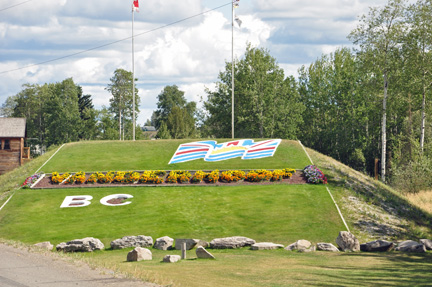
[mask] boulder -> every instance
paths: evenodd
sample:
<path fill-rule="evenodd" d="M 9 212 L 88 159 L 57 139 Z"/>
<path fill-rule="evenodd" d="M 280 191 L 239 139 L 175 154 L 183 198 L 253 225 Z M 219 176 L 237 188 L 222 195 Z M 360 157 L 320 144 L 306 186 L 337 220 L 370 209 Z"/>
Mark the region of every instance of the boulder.
<path fill-rule="evenodd" d="M 166 255 L 165 257 L 164 255 L 163 262 L 170 263 L 174 263 L 180 261 L 181 259 L 180 255 Z"/>
<path fill-rule="evenodd" d="M 312 245 L 308 240 L 299 240 L 294 243 L 291 244 L 286 247 L 285 246 L 285 250 L 291 251 L 296 250 L 300 250 L 298 251 L 310 249 Z"/>
<path fill-rule="evenodd" d="M 426 239 L 420 239 L 420 242 L 424 245 L 427 250 L 432 250 L 432 240 Z"/>
<path fill-rule="evenodd" d="M 196 250 L 196 251 L 197 258 L 206 259 L 214 259 L 216 258 L 203 247 L 202 246 L 198 246 Z"/>
<path fill-rule="evenodd" d="M 305 249 L 299 249 L 298 252 L 303 253 L 314 252 L 316 251 L 316 247 L 314 246 L 309 247 L 311 248 Z"/>
<path fill-rule="evenodd" d="M 385 252 L 393 250 L 394 246 L 394 243 L 392 242 L 387 241 L 383 240 L 377 240 L 375 241 L 374 241 L 363 244 L 360 245 L 360 250 L 366 252 Z"/>
<path fill-rule="evenodd" d="M 284 246 L 280 244 L 277 244 L 269 242 L 262 242 L 260 243 L 256 243 L 252 245 L 251 246 L 251 250 L 271 250 L 275 249 L 284 248 Z"/>
<path fill-rule="evenodd" d="M 206 248 L 209 247 L 209 243 L 207 241 L 199 240 L 199 241 L 196 246 L 197 247 L 201 246 L 202 247 Z"/>
<path fill-rule="evenodd" d="M 175 249 L 177 250 L 181 250 L 181 247 L 183 243 L 186 243 L 186 250 L 190 250 L 196 247 L 197 245 L 200 241 L 199 239 L 175 239 Z"/>
<path fill-rule="evenodd" d="M 42 249 L 46 249 L 46 250 L 50 251 L 52 250 L 54 246 L 48 241 L 44 242 L 43 242 L 35 244 L 33 245 L 35 246 Z"/>
<path fill-rule="evenodd" d="M 149 247 L 153 245 L 153 238 L 149 236 L 140 235 L 136 236 L 126 236 L 120 239 L 113 240 L 110 244 L 112 249 L 120 249 L 132 247 Z"/>
<path fill-rule="evenodd" d="M 165 237 L 157 238 L 155 242 L 153 248 L 160 250 L 168 250 L 172 249 L 174 241 L 174 239 L 167 236 L 163 236 Z"/>
<path fill-rule="evenodd" d="M 252 239 L 245 237 L 239 236 L 235 236 L 233 237 L 219 238 L 213 239 L 210 243 L 210 247 L 214 249 L 230 249 L 239 248 L 247 246 L 250 246 L 256 243 L 256 241 Z"/>
<path fill-rule="evenodd" d="M 330 243 L 317 243 L 317 250 L 324 251 L 339 252 L 339 249 L 337 247 Z"/>
<path fill-rule="evenodd" d="M 152 260 L 152 253 L 149 249 L 140 247 L 137 247 L 135 248 L 127 254 L 127 261 L 137 261 L 148 260 Z"/>
<path fill-rule="evenodd" d="M 77 239 L 70 241 L 66 243 L 63 242 L 57 245 L 56 248 L 57 251 L 70 252 L 91 252 L 95 250 L 100 250 L 104 249 L 104 244 L 98 239 L 91 237 L 86 237 L 88 238 L 81 239 Z"/>
<path fill-rule="evenodd" d="M 415 242 L 417 241 L 408 240 L 400 243 L 395 249 L 397 251 L 405 252 L 422 253 L 426 252 L 426 246 L 421 243 Z"/>
<path fill-rule="evenodd" d="M 347 252 L 353 252 L 360 251 L 360 244 L 358 240 L 354 235 L 349 232 L 345 231 L 341 231 L 338 236 L 336 240 L 337 245 L 338 245 L 341 250 Z"/>

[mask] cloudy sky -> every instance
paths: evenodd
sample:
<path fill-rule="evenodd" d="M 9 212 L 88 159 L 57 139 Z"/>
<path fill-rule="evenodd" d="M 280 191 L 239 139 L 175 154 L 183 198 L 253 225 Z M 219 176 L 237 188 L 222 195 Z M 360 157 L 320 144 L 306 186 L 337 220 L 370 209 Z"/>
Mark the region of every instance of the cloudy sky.
<path fill-rule="evenodd" d="M 85 94 L 91 94 L 96 108 L 109 105 L 110 94 L 105 89 L 116 68 L 132 71 L 131 34 L 132 15 L 131 10 L 132 0 L 0 0 L 0 105 L 10 96 L 17 94 L 24 83 L 39 84 L 60 82 L 70 77 L 83 88 Z M 135 54 L 135 74 L 138 79 L 137 86 L 141 98 L 140 111 L 137 121 L 141 126 L 156 108 L 157 96 L 166 85 L 176 85 L 184 91 L 187 99 L 196 101 L 205 96 L 204 87 L 212 89 L 220 71 L 224 69 L 225 61 L 231 61 L 231 0 L 145 0 L 139 0 L 140 12 L 134 14 Z M 234 53 L 237 58 L 243 57 L 248 41 L 254 46 L 267 48 L 287 74 L 297 76 L 297 69 L 303 65 L 308 65 L 322 55 L 344 46 L 352 46 L 346 37 L 357 24 L 359 16 L 368 12 L 369 7 L 385 5 L 386 0 L 242 0 L 235 12 L 242 22 L 241 28 L 234 26 Z"/>

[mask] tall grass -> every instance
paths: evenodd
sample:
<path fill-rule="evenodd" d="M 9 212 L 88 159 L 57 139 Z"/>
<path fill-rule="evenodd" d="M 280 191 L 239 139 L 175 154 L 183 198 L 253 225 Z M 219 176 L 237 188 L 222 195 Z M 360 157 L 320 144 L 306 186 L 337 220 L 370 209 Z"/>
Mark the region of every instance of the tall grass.
<path fill-rule="evenodd" d="M 413 194 L 406 194 L 407 199 L 413 204 L 432 214 L 432 190 L 427 190 L 425 191 L 420 191 L 419 193 Z"/>

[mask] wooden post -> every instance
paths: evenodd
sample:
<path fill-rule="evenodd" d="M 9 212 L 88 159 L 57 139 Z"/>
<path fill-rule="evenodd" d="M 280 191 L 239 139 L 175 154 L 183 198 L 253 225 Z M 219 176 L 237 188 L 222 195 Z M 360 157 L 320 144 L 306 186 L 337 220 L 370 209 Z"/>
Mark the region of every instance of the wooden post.
<path fill-rule="evenodd" d="M 186 259 L 186 242 L 183 242 L 181 246 L 181 258 L 182 260 Z"/>
<path fill-rule="evenodd" d="M 378 158 L 375 158 L 375 180 L 378 180 L 378 160 L 379 162 Z"/>

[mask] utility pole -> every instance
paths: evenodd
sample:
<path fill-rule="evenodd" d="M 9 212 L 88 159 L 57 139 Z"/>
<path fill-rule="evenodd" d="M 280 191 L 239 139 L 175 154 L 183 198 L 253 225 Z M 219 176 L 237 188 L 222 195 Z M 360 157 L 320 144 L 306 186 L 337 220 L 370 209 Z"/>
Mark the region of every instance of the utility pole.
<path fill-rule="evenodd" d="M 231 85 L 232 91 L 232 139 L 234 139 L 234 65 L 235 67 L 234 58 L 234 16 L 234 7 L 236 0 L 233 0 L 232 5 L 232 54 L 231 52 L 232 60 L 232 81 Z"/>
<path fill-rule="evenodd" d="M 135 11 L 139 11 L 139 7 L 138 0 L 134 0 L 132 6 L 132 86 L 133 106 L 133 141 L 135 141 L 135 133 L 136 121 L 135 102 L 135 87 L 134 58 L 134 13 Z"/>

